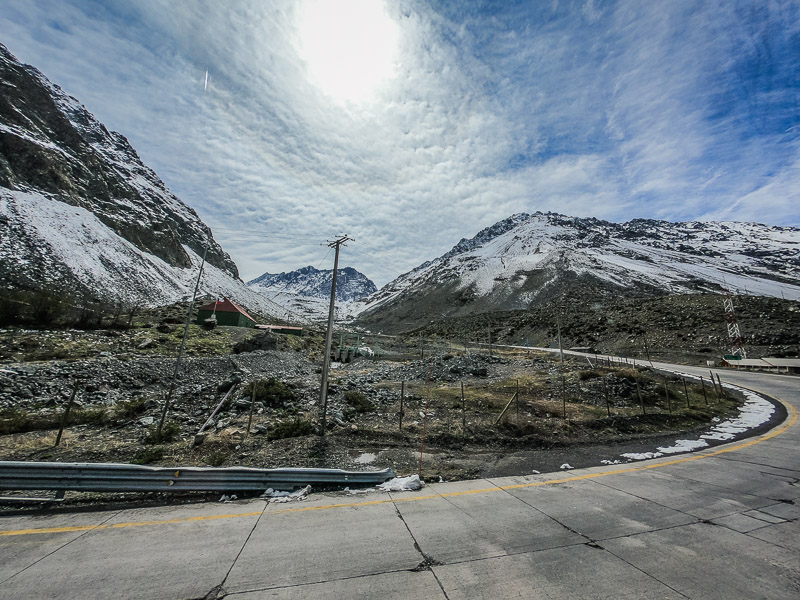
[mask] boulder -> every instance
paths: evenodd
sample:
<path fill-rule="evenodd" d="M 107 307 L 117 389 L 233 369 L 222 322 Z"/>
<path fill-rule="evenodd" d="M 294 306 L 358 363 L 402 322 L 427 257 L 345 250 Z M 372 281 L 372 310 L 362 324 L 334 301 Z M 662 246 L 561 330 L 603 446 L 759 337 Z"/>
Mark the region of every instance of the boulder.
<path fill-rule="evenodd" d="M 234 346 L 233 351 L 236 354 L 260 350 L 264 350 L 268 351 L 277 349 L 277 338 L 274 334 L 267 332 L 258 334 L 248 339 L 240 341 Z"/>

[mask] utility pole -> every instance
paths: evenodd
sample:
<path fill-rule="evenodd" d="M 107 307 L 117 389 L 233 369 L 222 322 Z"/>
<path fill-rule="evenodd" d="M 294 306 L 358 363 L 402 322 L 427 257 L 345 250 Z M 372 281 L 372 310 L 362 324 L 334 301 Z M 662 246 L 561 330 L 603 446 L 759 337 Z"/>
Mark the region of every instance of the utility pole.
<path fill-rule="evenodd" d="M 335 249 L 335 256 L 333 272 L 329 311 L 325 348 L 323 358 L 323 366 L 320 396 L 320 435 L 324 437 L 326 428 L 327 392 L 327 385 L 333 329 L 333 325 L 335 308 L 335 296 L 338 266 L 340 246 L 347 241 L 355 241 L 346 235 L 344 235 L 326 244 L 330 247 Z"/>
<path fill-rule="evenodd" d="M 189 325 L 190 323 L 196 298 L 198 292 L 204 265 L 207 254 L 207 246 L 204 251 L 195 286 L 192 298 L 188 311 L 182 339 L 169 390 L 165 399 L 164 405 L 156 433 L 156 439 L 160 441 L 163 427 L 171 399 L 175 386 L 182 358 L 185 348 Z M 215 300 L 215 309 L 216 307 L 216 298 Z"/>
<path fill-rule="evenodd" d="M 564 362 L 564 356 L 562 344 L 561 332 L 560 313 L 560 308 L 557 317 L 557 322 L 558 342 L 560 358 L 560 362 L 563 366 Z"/>

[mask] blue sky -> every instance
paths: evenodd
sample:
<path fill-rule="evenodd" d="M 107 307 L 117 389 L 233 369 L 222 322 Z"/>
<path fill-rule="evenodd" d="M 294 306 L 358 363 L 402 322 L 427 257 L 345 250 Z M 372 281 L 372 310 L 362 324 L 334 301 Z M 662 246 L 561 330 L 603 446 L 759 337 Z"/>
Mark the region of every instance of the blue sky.
<path fill-rule="evenodd" d="M 121 131 L 174 192 L 199 213 L 240 267 L 243 279 L 304 266 L 332 267 L 324 242 L 343 231 L 357 240 L 342 251 L 342 265 L 354 266 L 382 284 L 510 214 L 538 210 L 624 221 L 638 216 L 671 220 L 722 219 L 800 226 L 800 3 L 765 0 L 703 2 L 682 0 L 437 2 L 361 0 L 98 1 L 2 0 L 0 42 L 74 96 L 111 129 Z"/>

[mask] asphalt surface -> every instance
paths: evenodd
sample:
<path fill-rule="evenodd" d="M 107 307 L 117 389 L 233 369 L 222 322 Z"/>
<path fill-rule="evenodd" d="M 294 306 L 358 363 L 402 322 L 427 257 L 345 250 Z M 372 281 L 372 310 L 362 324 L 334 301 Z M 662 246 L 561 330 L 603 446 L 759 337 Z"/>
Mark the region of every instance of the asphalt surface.
<path fill-rule="evenodd" d="M 91 512 L 0 517 L 0 598 L 306 598 L 574 598 L 579 599 L 666 598 L 800 598 L 800 424 L 800 377 L 721 371 L 722 380 L 765 392 L 787 405 L 788 419 L 764 435 L 698 452 L 621 465 L 523 477 L 510 477 L 428 485 L 417 493 L 313 494 L 303 503 L 267 504 L 264 500 Z M 682 371 L 705 375 L 709 370 L 680 367 Z"/>

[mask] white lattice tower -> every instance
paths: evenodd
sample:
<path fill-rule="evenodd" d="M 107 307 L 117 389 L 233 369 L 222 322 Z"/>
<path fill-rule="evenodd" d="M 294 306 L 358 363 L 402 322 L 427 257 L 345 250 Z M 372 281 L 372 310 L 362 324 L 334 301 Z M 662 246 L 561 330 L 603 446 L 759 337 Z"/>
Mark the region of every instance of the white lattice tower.
<path fill-rule="evenodd" d="M 725 310 L 728 334 L 731 345 L 731 353 L 746 359 L 746 352 L 744 348 L 744 342 L 735 313 L 733 303 L 733 299 L 732 295 L 727 295 L 722 302 Z"/>

